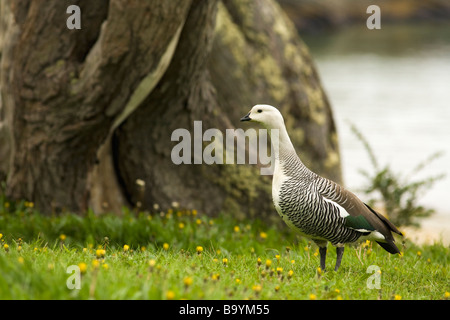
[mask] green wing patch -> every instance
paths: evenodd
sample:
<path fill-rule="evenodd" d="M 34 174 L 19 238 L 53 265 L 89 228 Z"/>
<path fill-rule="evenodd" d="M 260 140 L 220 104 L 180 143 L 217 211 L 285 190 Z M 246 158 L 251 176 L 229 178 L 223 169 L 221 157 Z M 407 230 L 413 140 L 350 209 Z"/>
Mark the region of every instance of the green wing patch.
<path fill-rule="evenodd" d="M 361 215 L 357 216 L 353 216 L 349 215 L 350 216 L 345 217 L 345 226 L 352 229 L 363 230 L 371 231 L 375 231 L 375 228 Z"/>

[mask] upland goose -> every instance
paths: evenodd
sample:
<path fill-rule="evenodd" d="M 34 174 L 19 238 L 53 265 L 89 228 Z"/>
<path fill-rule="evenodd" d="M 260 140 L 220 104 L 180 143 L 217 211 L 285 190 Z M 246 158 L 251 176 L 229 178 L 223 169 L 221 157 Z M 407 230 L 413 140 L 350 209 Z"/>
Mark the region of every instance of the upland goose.
<path fill-rule="evenodd" d="M 277 147 L 272 147 L 275 157 L 275 164 L 272 185 L 272 196 L 276 210 L 287 225 L 302 235 L 313 240 L 319 247 L 321 269 L 325 270 L 325 263 L 328 241 L 336 248 L 337 258 L 335 268 L 336 272 L 341 264 L 345 244 L 363 240 L 373 240 L 392 255 L 400 252 L 394 242 L 393 232 L 402 235 L 400 231 L 386 218 L 371 208 L 352 193 L 340 185 L 313 172 L 304 165 L 296 153 L 286 129 L 282 115 L 274 106 L 260 104 L 254 106 L 251 110 L 241 121 L 249 121 L 258 122 L 267 129 L 270 134 L 273 129 L 278 129 L 278 141 L 272 141 L 272 146 L 277 143 Z"/>

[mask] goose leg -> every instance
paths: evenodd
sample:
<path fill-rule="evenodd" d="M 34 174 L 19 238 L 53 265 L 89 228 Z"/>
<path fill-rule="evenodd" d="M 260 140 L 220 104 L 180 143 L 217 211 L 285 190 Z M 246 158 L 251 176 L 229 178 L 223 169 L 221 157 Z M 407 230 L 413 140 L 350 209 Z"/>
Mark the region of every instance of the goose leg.
<path fill-rule="evenodd" d="M 336 247 L 337 261 L 336 259 L 335 271 L 337 271 L 340 266 L 344 251 L 344 246 L 340 247 Z"/>
<path fill-rule="evenodd" d="M 325 271 L 326 265 L 325 263 L 326 259 L 327 248 L 326 246 L 324 247 L 319 247 L 320 259 L 320 267 L 322 271 Z"/>

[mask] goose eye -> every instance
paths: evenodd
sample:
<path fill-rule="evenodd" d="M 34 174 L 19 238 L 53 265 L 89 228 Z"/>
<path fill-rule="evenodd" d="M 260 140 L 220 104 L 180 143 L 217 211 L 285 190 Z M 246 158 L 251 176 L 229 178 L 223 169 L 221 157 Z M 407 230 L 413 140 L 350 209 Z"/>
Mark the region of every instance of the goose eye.
<path fill-rule="evenodd" d="M 262 113 L 262 110 L 260 109 L 257 110 L 258 113 Z"/>

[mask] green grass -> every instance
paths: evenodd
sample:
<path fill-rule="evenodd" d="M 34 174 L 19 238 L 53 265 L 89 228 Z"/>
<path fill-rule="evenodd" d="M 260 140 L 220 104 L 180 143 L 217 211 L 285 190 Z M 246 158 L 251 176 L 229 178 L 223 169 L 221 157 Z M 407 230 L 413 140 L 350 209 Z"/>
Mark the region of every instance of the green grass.
<path fill-rule="evenodd" d="M 347 248 L 339 272 L 332 271 L 335 261 L 335 253 L 330 246 L 327 263 L 329 271 L 318 271 L 319 258 L 316 246 L 292 233 L 289 229 L 252 220 L 241 221 L 222 215 L 212 218 L 187 210 L 174 210 L 157 214 L 125 212 L 122 218 L 112 215 L 96 216 L 89 212 L 83 217 L 68 214 L 54 217 L 45 217 L 36 212 L 30 203 L 10 204 L 0 199 L 0 299 L 397 299 L 449 299 L 449 248 L 441 245 L 418 246 L 408 241 L 404 245 L 399 239 L 402 255 L 391 256 L 376 244 L 369 243 Z M 67 267 L 81 266 L 80 289 L 69 289 L 66 283 L 75 277 L 73 272 L 67 273 Z M 376 277 L 380 278 L 380 289 L 370 289 L 366 284 Z M 370 265 L 379 266 L 381 274 L 366 272 Z M 265 266 L 268 259 L 271 266 Z"/>

